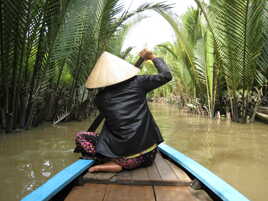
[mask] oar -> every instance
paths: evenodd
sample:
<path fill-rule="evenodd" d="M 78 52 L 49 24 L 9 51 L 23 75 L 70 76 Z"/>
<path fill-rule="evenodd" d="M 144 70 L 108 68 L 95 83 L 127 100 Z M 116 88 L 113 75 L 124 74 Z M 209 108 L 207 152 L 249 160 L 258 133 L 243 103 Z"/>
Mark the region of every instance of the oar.
<path fill-rule="evenodd" d="M 137 61 L 134 65 L 139 68 L 141 69 L 141 65 L 144 61 L 145 60 L 141 57 L 139 57 L 139 59 Z"/>

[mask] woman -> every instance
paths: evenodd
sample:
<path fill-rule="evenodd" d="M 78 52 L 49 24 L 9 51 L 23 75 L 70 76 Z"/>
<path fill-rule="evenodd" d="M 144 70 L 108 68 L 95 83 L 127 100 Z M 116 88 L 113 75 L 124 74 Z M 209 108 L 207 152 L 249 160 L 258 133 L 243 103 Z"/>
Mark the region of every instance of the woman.
<path fill-rule="evenodd" d="M 162 59 L 158 58 L 150 51 L 145 49 L 139 53 L 144 60 L 151 60 L 154 64 L 158 71 L 158 74 L 152 75 L 137 75 L 140 70 L 134 66 L 119 58 L 106 52 L 101 55 L 87 80 L 86 88 L 96 88 L 105 87 L 97 95 L 95 101 L 100 113 L 105 119 L 104 125 L 99 135 L 93 132 L 81 132 L 76 135 L 76 144 L 80 151 L 103 162 L 90 168 L 90 172 L 106 171 L 107 172 L 118 172 L 124 169 L 132 169 L 140 167 L 145 167 L 151 165 L 154 161 L 157 150 L 157 145 L 164 141 L 159 130 L 148 107 L 146 98 L 146 94 L 152 90 L 161 86 L 170 81 L 172 77 L 168 67 Z"/>

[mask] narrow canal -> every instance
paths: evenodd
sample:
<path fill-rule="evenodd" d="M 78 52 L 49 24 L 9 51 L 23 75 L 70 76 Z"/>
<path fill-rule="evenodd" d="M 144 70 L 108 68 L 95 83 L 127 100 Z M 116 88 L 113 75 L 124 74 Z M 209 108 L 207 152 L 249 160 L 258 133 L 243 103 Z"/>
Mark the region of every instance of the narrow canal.
<path fill-rule="evenodd" d="M 244 125 L 222 121 L 210 120 L 206 118 L 179 112 L 175 106 L 156 104 L 150 104 L 154 116 L 167 143 L 200 163 L 228 182 L 253 201 L 267 201 L 268 174 L 267 170 L 268 164 L 268 124 L 257 123 Z M 1 191 L 0 196 L 0 201 L 13 201 L 18 200 L 36 188 L 49 178 L 62 169 L 76 160 L 79 156 L 72 153 L 74 145 L 73 139 L 75 132 L 87 129 L 90 120 L 86 120 L 88 121 L 64 123 L 54 126 L 46 124 L 34 129 L 16 134 L 0 135 L 0 187 Z"/>

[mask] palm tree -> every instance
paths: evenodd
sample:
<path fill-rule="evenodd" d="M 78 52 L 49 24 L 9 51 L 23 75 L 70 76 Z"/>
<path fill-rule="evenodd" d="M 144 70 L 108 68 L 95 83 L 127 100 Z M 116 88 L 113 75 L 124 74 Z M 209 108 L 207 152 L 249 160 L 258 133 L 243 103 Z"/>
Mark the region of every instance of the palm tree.
<path fill-rule="evenodd" d="M 176 42 L 173 44 L 163 44 L 158 47 L 164 48 L 171 54 L 176 62 L 177 70 L 176 75 L 184 88 L 184 92 L 192 97 L 192 99 L 205 99 L 205 104 L 208 105 L 208 112 L 212 118 L 214 115 L 214 111 L 216 92 L 217 75 L 214 69 L 214 54 L 212 37 L 208 31 L 207 27 L 201 23 L 200 10 L 190 9 L 182 16 L 181 19 L 170 13 L 159 11 L 160 15 L 164 17 L 174 30 L 176 37 Z M 205 98 L 203 94 L 206 94 Z"/>
<path fill-rule="evenodd" d="M 205 27 L 203 34 L 203 38 L 197 43 L 196 50 L 196 62 L 197 66 L 196 70 L 198 73 L 200 82 L 205 90 L 206 96 L 207 101 L 208 111 L 210 118 L 214 117 L 215 111 L 216 94 L 217 90 L 216 90 L 218 78 L 217 70 L 216 72 L 215 70 L 214 55 L 213 42 L 210 32 Z"/>
<path fill-rule="evenodd" d="M 171 26 L 175 33 L 176 39 L 174 46 L 166 46 L 165 44 L 160 46 L 160 47 L 164 48 L 170 52 L 174 57 L 174 58 L 177 62 L 177 65 L 181 64 L 180 77 L 186 79 L 182 80 L 184 86 L 189 86 L 184 88 L 187 88 L 191 90 L 189 91 L 193 97 L 196 97 L 196 84 L 197 86 L 196 79 L 195 68 L 196 68 L 194 55 L 193 48 L 195 46 L 196 40 L 194 39 L 191 40 L 188 34 L 187 35 L 187 30 L 186 26 L 181 26 L 180 22 L 175 20 L 176 18 L 172 16 L 173 15 L 165 12 L 159 11 L 158 12 L 159 14 L 164 17 Z"/>
<path fill-rule="evenodd" d="M 169 6 L 162 4 L 145 4 L 132 13 L 125 10 L 120 0 L 82 0 L 78 1 L 62 0 L 22 0 L 20 1 L 0 1 L 0 24 L 1 36 L 0 40 L 1 46 L 0 50 L 1 56 L 0 67 L 1 71 L 0 80 L 1 91 L 0 96 L 0 128 L 8 132 L 18 128 L 29 128 L 40 123 L 42 120 L 52 120 L 64 111 L 64 118 L 68 116 L 71 119 L 85 117 L 92 113 L 93 105 L 92 100 L 96 91 L 89 91 L 85 89 L 84 82 L 96 60 L 103 50 L 115 52 L 113 41 L 128 19 L 138 13 L 151 9 L 168 9 Z"/>
<path fill-rule="evenodd" d="M 57 32 L 58 26 L 64 16 L 69 0 L 58 1 L 54 0 L 41 1 L 25 0 L 19 1 L 0 1 L 1 35 L 1 63 L 1 95 L 0 93 L 1 100 L 0 104 L 1 118 L 1 127 L 8 131 L 18 127 L 20 123 L 24 125 L 32 121 L 31 114 L 34 113 L 33 107 L 36 96 L 36 92 L 40 90 L 40 75 L 44 68 L 47 60 L 47 53 L 50 50 L 55 39 L 55 33 Z"/>
<path fill-rule="evenodd" d="M 249 101 L 251 95 L 254 91 L 254 87 L 263 85 L 263 81 L 257 79 L 259 73 L 257 68 L 258 64 L 257 65 L 264 43 L 264 26 L 265 8 L 266 0 L 261 0 L 257 1 L 251 0 L 237 0 L 233 1 L 227 0 L 222 0 L 214 1 L 210 9 L 209 15 L 204 4 L 204 3 L 199 0 L 195 0 L 202 11 L 208 24 L 208 27 L 213 37 L 214 42 L 215 58 L 216 65 L 220 67 L 224 75 L 227 86 L 228 95 L 231 107 L 231 113 L 234 121 L 239 121 L 246 122 L 251 115 L 248 111 L 251 103 Z M 256 86 L 256 81 L 261 81 L 257 84 Z"/>
<path fill-rule="evenodd" d="M 120 46 L 122 46 L 122 41 L 126 32 L 130 28 L 125 23 L 128 19 L 138 13 L 140 13 L 150 9 L 162 9 L 164 10 L 169 8 L 169 6 L 162 4 L 145 4 L 141 6 L 136 10 L 132 12 L 127 11 L 123 12 L 123 6 L 119 0 L 104 0 L 100 1 L 85 1 L 83 5 L 77 2 L 73 2 L 69 15 L 66 20 L 68 23 L 62 26 L 62 29 L 58 36 L 58 40 L 56 43 L 54 51 L 54 60 L 72 61 L 71 63 L 67 63 L 66 68 L 70 69 L 72 76 L 72 81 L 70 97 L 67 107 L 68 111 L 73 111 L 73 114 L 82 113 L 77 107 L 86 101 L 90 101 L 96 92 L 91 93 L 85 89 L 83 82 L 84 83 L 88 74 L 99 56 L 104 50 L 109 51 L 117 55 L 120 55 Z M 80 15 L 76 15 L 79 9 Z M 78 24 L 78 28 L 74 26 Z M 132 21 L 131 24 L 135 24 Z"/>

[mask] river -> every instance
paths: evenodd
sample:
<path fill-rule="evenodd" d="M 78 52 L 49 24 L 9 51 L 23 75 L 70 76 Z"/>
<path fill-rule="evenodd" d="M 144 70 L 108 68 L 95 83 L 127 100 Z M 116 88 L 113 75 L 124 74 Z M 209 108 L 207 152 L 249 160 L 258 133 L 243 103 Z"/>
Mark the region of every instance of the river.
<path fill-rule="evenodd" d="M 209 169 L 236 188 L 245 195 L 252 201 L 267 201 L 268 171 L 267 172 L 268 162 L 268 125 L 262 123 L 246 124 L 248 125 L 234 123 L 223 121 L 212 120 L 202 117 L 180 112 L 174 105 L 154 104 L 150 104 L 151 110 L 167 143 L 200 163 Z M 47 123 L 27 131 L 13 134 L 8 134 L 0 135 L 0 187 L 1 191 L 0 196 L 0 201 L 12 201 L 19 200 L 66 166 L 75 161 L 80 156 L 72 153 L 74 145 L 73 139 L 76 132 L 87 129 L 90 120 L 78 122 L 61 123 L 56 126 Z"/>

